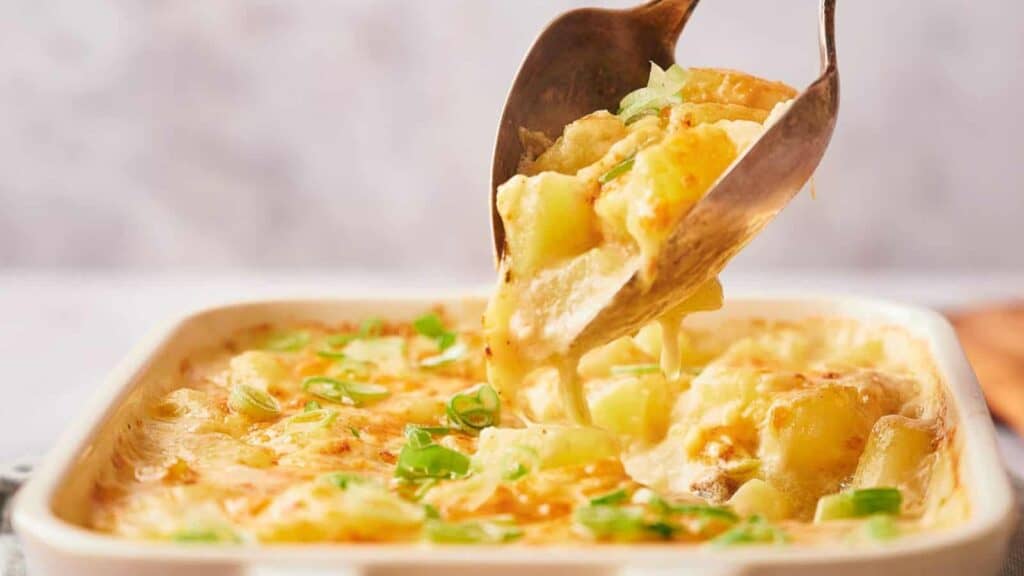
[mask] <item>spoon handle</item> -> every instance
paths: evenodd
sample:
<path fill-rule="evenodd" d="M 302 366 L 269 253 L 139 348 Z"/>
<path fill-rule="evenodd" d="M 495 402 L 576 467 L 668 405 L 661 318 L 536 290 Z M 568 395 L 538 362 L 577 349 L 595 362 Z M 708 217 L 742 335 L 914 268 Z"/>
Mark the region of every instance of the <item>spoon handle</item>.
<path fill-rule="evenodd" d="M 700 0 L 652 0 L 640 8 L 649 24 L 660 32 L 661 40 L 668 46 L 673 49 L 685 24 Z"/>

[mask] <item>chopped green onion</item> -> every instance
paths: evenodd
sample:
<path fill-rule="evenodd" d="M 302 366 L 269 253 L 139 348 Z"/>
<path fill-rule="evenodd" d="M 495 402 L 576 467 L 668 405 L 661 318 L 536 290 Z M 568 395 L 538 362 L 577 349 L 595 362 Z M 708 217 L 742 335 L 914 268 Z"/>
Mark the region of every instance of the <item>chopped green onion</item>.
<path fill-rule="evenodd" d="M 451 397 L 446 405 L 446 412 L 449 422 L 452 426 L 470 434 L 476 435 L 481 430 L 487 427 L 497 425 L 500 421 L 500 398 L 497 392 L 490 385 L 483 383 L 456 394 Z"/>
<path fill-rule="evenodd" d="M 413 328 L 420 334 L 436 341 L 440 350 L 442 352 L 453 345 L 456 340 L 456 334 L 446 329 L 442 321 L 438 315 L 434 313 L 429 313 L 420 317 L 413 321 Z"/>
<path fill-rule="evenodd" d="M 502 478 L 509 481 L 515 481 L 520 479 L 528 474 L 539 466 L 540 461 L 540 457 L 536 450 L 531 447 L 518 445 L 514 445 L 509 447 L 504 456 L 502 466 L 503 473 Z"/>
<path fill-rule="evenodd" d="M 364 484 L 372 481 L 364 476 L 357 474 L 346 472 L 336 472 L 327 474 L 321 477 L 321 481 L 343 490 L 347 489 L 351 484 Z"/>
<path fill-rule="evenodd" d="M 593 506 L 604 506 L 615 505 L 626 502 L 630 497 L 625 489 L 619 489 L 590 499 L 590 504 Z"/>
<path fill-rule="evenodd" d="M 355 427 L 353 426 L 349 426 L 348 428 L 353 437 L 357 439 L 360 439 L 361 435 L 360 431 Z"/>
<path fill-rule="evenodd" d="M 648 363 L 646 364 L 616 365 L 611 367 L 611 373 L 615 375 L 635 375 L 656 373 L 660 372 L 660 365 L 652 363 Z"/>
<path fill-rule="evenodd" d="M 894 515 L 899 514 L 902 503 L 902 495 L 897 488 L 867 488 L 824 496 L 818 501 L 814 521 L 818 522 L 837 519 L 866 517 L 876 514 L 887 514 Z"/>
<path fill-rule="evenodd" d="M 354 340 L 362 338 L 373 338 L 379 336 L 382 330 L 382 320 L 377 317 L 372 317 L 365 320 L 361 323 L 357 333 L 339 334 L 330 336 L 325 340 L 329 346 L 336 348 L 343 346 Z"/>
<path fill-rule="evenodd" d="M 303 390 L 322 399 L 338 403 L 349 403 L 357 405 L 381 400 L 389 396 L 390 392 L 386 387 L 375 384 L 344 381 L 322 376 L 315 376 L 304 379 L 302 385 Z"/>
<path fill-rule="evenodd" d="M 658 113 L 662 108 L 682 102 L 681 91 L 688 77 L 688 72 L 677 65 L 673 65 L 667 70 L 663 70 L 652 62 L 650 74 L 647 86 L 636 90 L 628 94 L 621 100 L 618 115 L 625 123 L 629 124 L 646 115 Z"/>
<path fill-rule="evenodd" d="M 604 184 L 613 180 L 619 176 L 628 172 L 632 169 L 635 163 L 635 154 L 634 154 L 620 162 L 607 171 L 598 178 L 599 183 Z"/>
<path fill-rule="evenodd" d="M 417 434 L 421 431 L 426 433 L 431 436 L 443 436 L 451 433 L 451 428 L 443 426 L 424 426 L 412 424 L 407 424 L 404 430 L 404 434 L 407 438 L 411 438 L 412 435 Z"/>
<path fill-rule="evenodd" d="M 465 344 L 459 343 L 449 347 L 441 353 L 436 355 L 425 358 L 419 362 L 421 367 L 431 368 L 446 365 L 454 362 L 460 359 L 468 350 Z"/>
<path fill-rule="evenodd" d="M 724 532 L 713 539 L 712 544 L 719 546 L 729 546 L 753 544 L 782 544 L 789 541 L 789 537 L 782 529 L 768 523 L 761 517 L 756 515 L 750 517 L 744 522 Z"/>
<path fill-rule="evenodd" d="M 276 399 L 265 391 L 246 384 L 236 384 L 231 390 L 227 403 L 230 409 L 235 412 L 257 420 L 264 420 L 274 418 L 280 414 L 280 407 Z"/>
<path fill-rule="evenodd" d="M 303 331 L 271 335 L 263 344 L 263 349 L 271 351 L 284 352 L 294 352 L 302 349 L 310 342 L 310 333 Z"/>
<path fill-rule="evenodd" d="M 591 505 L 577 508 L 574 514 L 574 522 L 592 536 L 599 539 L 630 540 L 635 540 L 650 536 L 669 538 L 677 530 L 669 524 L 660 520 L 648 523 L 644 509 L 633 507 L 620 507 L 605 505 Z"/>
<path fill-rule="evenodd" d="M 430 489 L 434 487 L 439 481 L 437 478 L 428 478 L 420 483 L 419 487 L 416 490 L 413 495 L 413 500 L 418 501 L 422 500 L 422 499 Z"/>
<path fill-rule="evenodd" d="M 303 424 L 317 424 L 324 427 L 330 426 L 338 416 L 337 411 L 330 409 L 315 409 L 291 416 L 288 420 L 290 423 Z"/>
<path fill-rule="evenodd" d="M 440 519 L 440 514 L 436 507 L 430 504 L 423 504 L 425 518 L 429 520 L 436 519 Z"/>
<path fill-rule="evenodd" d="M 320 410 L 322 407 L 318 401 L 314 400 L 310 400 L 305 403 L 304 408 L 304 412 L 311 412 L 316 410 Z"/>
<path fill-rule="evenodd" d="M 524 533 L 512 523 L 480 520 L 479 521 L 447 522 L 437 519 L 431 519 L 424 526 L 424 534 L 427 539 L 436 543 L 461 544 L 498 544 L 512 541 L 521 537 Z"/>
<path fill-rule="evenodd" d="M 225 527 L 223 528 L 192 528 L 179 530 L 171 535 L 171 539 L 176 542 L 193 544 L 204 543 L 241 543 L 240 537 L 229 528 Z"/>
<path fill-rule="evenodd" d="M 865 529 L 868 536 L 875 540 L 884 541 L 891 540 L 899 536 L 900 532 L 899 528 L 892 515 L 873 515 L 865 522 Z"/>
<path fill-rule="evenodd" d="M 395 473 L 396 477 L 411 481 L 415 481 L 429 478 L 445 479 L 465 476 L 469 472 L 470 460 L 467 456 L 459 452 L 434 443 L 430 433 L 420 427 L 408 426 L 405 431 L 408 441 L 399 454 Z"/>

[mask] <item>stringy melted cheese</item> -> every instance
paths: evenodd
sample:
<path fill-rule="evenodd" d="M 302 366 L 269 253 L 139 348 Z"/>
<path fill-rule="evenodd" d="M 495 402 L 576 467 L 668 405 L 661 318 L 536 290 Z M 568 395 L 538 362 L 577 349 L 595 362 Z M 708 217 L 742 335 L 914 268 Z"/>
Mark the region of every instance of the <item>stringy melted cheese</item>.
<path fill-rule="evenodd" d="M 678 87 L 682 101 L 628 122 L 606 111 L 598 111 L 567 125 L 562 136 L 535 159 L 524 158 L 518 174 L 498 188 L 495 204 L 504 224 L 507 245 L 499 270 L 500 280 L 484 319 L 490 357 L 490 379 L 505 395 L 512 395 L 529 372 L 543 365 L 560 366 L 564 378 L 562 395 L 571 401 L 574 420 L 585 424 L 589 419 L 574 376 L 576 358 L 570 356 L 570 341 L 636 271 L 649 285 L 661 247 L 678 223 L 727 168 L 756 140 L 766 125 L 782 113 L 796 92 L 787 86 L 731 71 L 707 69 L 673 70 L 686 78 Z M 685 302 L 660 322 L 671 333 L 686 313 L 720 307 L 722 290 L 714 278 L 694 295 L 695 304 Z M 665 358 L 664 363 L 672 374 L 673 359 Z"/>
<path fill-rule="evenodd" d="M 130 538 L 235 542 L 420 540 L 429 522 L 428 503 L 445 522 L 498 519 L 522 532 L 522 542 L 545 545 L 593 539 L 573 521 L 573 513 L 594 497 L 621 488 L 633 494 L 644 485 L 675 501 L 726 504 L 743 517 L 759 515 L 772 521 L 798 542 L 862 539 L 864 520 L 807 523 L 817 498 L 848 487 L 899 486 L 906 502 L 896 523 L 904 534 L 961 521 L 968 511 L 957 481 L 954 435 L 942 385 L 923 346 L 899 330 L 835 319 L 790 323 L 747 320 L 678 333 L 679 377 L 667 378 L 654 365 L 665 347 L 655 326 L 591 352 L 582 359 L 578 372 L 595 427 L 574 426 L 556 390 L 558 375 L 544 369 L 530 374 L 514 400 L 531 424 L 513 414 L 507 400 L 500 426 L 485 428 L 478 437 L 455 432 L 436 441 L 471 458 L 469 474 L 427 486 L 400 481 L 395 474 L 406 425 L 446 426 L 445 404 L 451 396 L 484 380 L 483 337 L 473 329 L 457 335 L 464 353 L 435 368 L 420 364 L 437 354 L 437 344 L 404 325 L 385 326 L 383 334 L 366 339 L 362 348 L 378 350 L 360 380 L 386 387 L 388 398 L 359 406 L 325 400 L 303 390 L 302 382 L 310 376 L 342 376 L 348 361 L 324 357 L 329 334 L 354 333 L 354 326 L 290 326 L 309 336 L 301 348 L 289 351 L 265 351 L 268 327 L 244 331 L 217 348 L 194 351 L 169 381 L 144 383 L 167 391 L 142 404 L 131 425 L 115 431 L 113 456 L 94 482 L 90 528 Z M 229 400 L 232 388 L 242 383 L 268 392 L 281 408 L 280 414 L 255 418 L 234 411 Z M 671 541 L 704 541 L 730 526 L 699 522 L 672 536 Z M 327 474 L 342 472 L 362 479 L 345 487 L 324 480 Z M 322 406 L 307 412 L 312 399 Z"/>

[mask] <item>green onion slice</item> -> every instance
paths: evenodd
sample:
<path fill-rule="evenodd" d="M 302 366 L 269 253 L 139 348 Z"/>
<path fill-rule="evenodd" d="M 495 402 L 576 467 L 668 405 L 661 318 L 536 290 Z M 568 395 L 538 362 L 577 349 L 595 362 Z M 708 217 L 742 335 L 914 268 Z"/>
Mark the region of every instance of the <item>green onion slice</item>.
<path fill-rule="evenodd" d="M 609 505 L 590 505 L 577 508 L 574 514 L 574 522 L 592 536 L 599 539 L 626 540 L 636 540 L 652 537 L 668 539 L 678 531 L 678 527 L 660 518 L 653 521 L 648 521 L 646 512 L 643 508 L 633 507 L 621 507 Z"/>
<path fill-rule="evenodd" d="M 323 475 L 319 480 L 343 490 L 347 489 L 350 485 L 357 484 L 364 484 L 373 481 L 365 476 L 358 474 L 346 472 L 336 472 Z"/>
<path fill-rule="evenodd" d="M 436 341 L 440 351 L 444 351 L 456 343 L 456 334 L 446 329 L 442 321 L 438 315 L 434 313 L 429 313 L 420 317 L 413 321 L 413 328 L 420 334 Z"/>
<path fill-rule="evenodd" d="M 399 455 L 395 473 L 396 477 L 414 481 L 427 478 L 450 479 L 464 476 L 469 472 L 470 461 L 467 456 L 459 452 L 440 445 L 426 442 L 430 442 L 429 434 L 421 431 L 417 432 L 402 449 Z"/>
<path fill-rule="evenodd" d="M 899 527 L 894 519 L 892 515 L 880 515 L 871 516 L 865 523 L 865 529 L 868 536 L 874 540 L 883 541 L 891 540 L 898 537 L 900 533 Z"/>
<path fill-rule="evenodd" d="M 353 437 L 357 439 L 360 439 L 361 435 L 360 431 L 355 427 L 353 426 L 349 426 L 348 428 Z"/>
<path fill-rule="evenodd" d="M 446 405 L 446 412 L 449 422 L 452 426 L 475 436 L 481 430 L 487 427 L 497 425 L 500 421 L 500 398 L 497 392 L 490 385 L 483 383 L 456 394 L 451 397 Z"/>
<path fill-rule="evenodd" d="M 498 544 L 513 541 L 522 537 L 523 531 L 509 521 L 494 520 L 490 521 L 484 520 L 457 522 L 447 522 L 437 519 L 431 519 L 424 524 L 424 535 L 430 542 L 453 544 Z"/>
<path fill-rule="evenodd" d="M 900 491 L 896 488 L 876 488 L 860 489 L 824 496 L 818 502 L 814 520 L 817 522 L 837 519 L 866 517 L 877 514 L 883 514 L 896 515 L 900 513 L 903 499 Z"/>
<path fill-rule="evenodd" d="M 322 407 L 318 401 L 314 400 L 310 400 L 305 403 L 303 412 L 311 412 L 316 410 L 320 410 Z"/>
<path fill-rule="evenodd" d="M 644 364 L 616 365 L 611 367 L 611 373 L 615 375 L 634 375 L 660 373 L 660 365 L 653 363 L 646 363 Z"/>
<path fill-rule="evenodd" d="M 234 531 L 227 527 L 220 527 L 216 528 L 190 528 L 178 530 L 171 535 L 171 539 L 176 542 L 193 544 L 210 543 L 240 543 L 241 539 Z"/>
<path fill-rule="evenodd" d="M 273 418 L 279 415 L 281 411 L 277 400 L 268 393 L 258 388 L 244 384 L 236 384 L 229 393 L 228 404 L 229 408 L 235 412 L 257 420 L 264 420 Z"/>
<path fill-rule="evenodd" d="M 629 495 L 625 489 L 619 489 L 590 499 L 590 504 L 593 506 L 608 506 L 623 503 L 629 500 Z"/>
<path fill-rule="evenodd" d="M 294 352 L 302 349 L 309 343 L 310 339 L 309 333 L 304 331 L 292 332 L 276 334 L 269 337 L 263 344 L 263 349 L 271 351 L 284 352 Z"/>
<path fill-rule="evenodd" d="M 467 346 L 462 343 L 458 343 L 449 347 L 439 354 L 425 358 L 420 361 L 420 366 L 427 368 L 432 368 L 445 365 L 450 364 L 458 360 L 464 356 L 468 350 Z"/>
<path fill-rule="evenodd" d="M 322 399 L 338 403 L 348 403 L 358 405 L 386 399 L 391 393 L 386 387 L 375 384 L 344 381 L 324 376 L 313 376 L 305 379 L 302 384 L 303 390 Z"/>
<path fill-rule="evenodd" d="M 677 65 L 672 65 L 668 70 L 664 70 L 652 62 L 647 86 L 636 90 L 628 94 L 621 100 L 618 115 L 625 123 L 629 124 L 648 114 L 655 114 L 665 107 L 682 102 L 681 91 L 688 77 L 688 72 Z"/>
<path fill-rule="evenodd" d="M 321 408 L 302 412 L 291 416 L 288 420 L 289 423 L 302 424 L 317 424 L 324 427 L 330 426 L 338 416 L 337 411 L 330 409 Z"/>
<path fill-rule="evenodd" d="M 520 479 L 539 467 L 540 461 L 540 457 L 538 453 L 534 448 L 528 446 L 514 445 L 508 448 L 505 453 L 502 460 L 502 476 L 504 480 L 515 481 Z"/>
<path fill-rule="evenodd" d="M 759 516 L 755 515 L 745 521 L 715 537 L 711 542 L 717 546 L 729 546 L 755 544 L 783 544 L 789 541 L 788 535 L 781 529 L 769 523 Z"/>
<path fill-rule="evenodd" d="M 620 162 L 607 171 L 598 178 L 599 183 L 604 184 L 613 180 L 619 176 L 628 172 L 632 169 L 635 163 L 635 153 Z"/>

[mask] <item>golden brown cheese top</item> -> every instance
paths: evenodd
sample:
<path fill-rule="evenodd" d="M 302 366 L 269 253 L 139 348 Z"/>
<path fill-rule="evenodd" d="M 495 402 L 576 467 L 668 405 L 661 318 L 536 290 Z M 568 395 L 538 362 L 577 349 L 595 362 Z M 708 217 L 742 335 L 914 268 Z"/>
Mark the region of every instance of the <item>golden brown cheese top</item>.
<path fill-rule="evenodd" d="M 550 374 L 538 372 L 521 388 L 517 414 L 486 385 L 482 336 L 475 330 L 453 332 L 442 315 L 429 312 L 412 324 L 311 325 L 252 328 L 211 349 L 195 350 L 168 381 L 147 383 L 164 391 L 140 406 L 137 418 L 116 433 L 114 456 L 95 482 L 90 527 L 124 537 L 188 542 L 379 541 L 383 540 L 536 545 L 622 541 L 713 542 L 718 545 L 887 539 L 956 522 L 967 513 L 956 482 L 955 457 L 943 392 L 926 351 L 901 331 L 839 320 L 792 323 L 741 321 L 706 329 L 684 329 L 679 336 L 681 375 L 668 379 L 656 368 L 662 345 L 658 330 L 647 330 L 589 353 L 580 365 L 586 399 L 595 419 L 593 428 L 570 425 Z"/>

